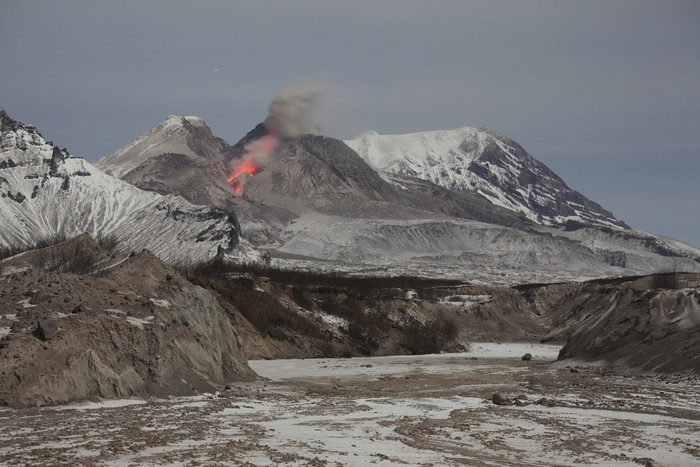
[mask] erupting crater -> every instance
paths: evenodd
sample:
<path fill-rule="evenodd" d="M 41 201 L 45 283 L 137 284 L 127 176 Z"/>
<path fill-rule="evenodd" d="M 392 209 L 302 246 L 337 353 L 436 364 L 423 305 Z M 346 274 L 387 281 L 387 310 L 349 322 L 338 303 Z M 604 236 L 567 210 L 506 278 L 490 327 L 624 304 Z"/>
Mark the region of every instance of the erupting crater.
<path fill-rule="evenodd" d="M 244 191 L 244 186 L 247 180 L 253 177 L 263 170 L 268 162 L 268 154 L 276 147 L 280 140 L 276 133 L 270 131 L 266 136 L 252 142 L 245 146 L 245 151 L 241 158 L 233 161 L 230 167 L 230 171 L 226 178 L 235 193 L 242 196 Z"/>

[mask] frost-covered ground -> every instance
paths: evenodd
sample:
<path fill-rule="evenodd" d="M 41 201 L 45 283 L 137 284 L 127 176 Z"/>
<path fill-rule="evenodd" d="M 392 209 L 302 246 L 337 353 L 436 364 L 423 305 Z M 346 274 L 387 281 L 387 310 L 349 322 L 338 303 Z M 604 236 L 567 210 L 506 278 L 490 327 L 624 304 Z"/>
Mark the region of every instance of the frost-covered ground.
<path fill-rule="evenodd" d="M 700 385 L 696 377 L 611 375 L 601 368 L 570 368 L 561 363 L 551 364 L 559 349 L 553 346 L 522 344 L 477 344 L 470 353 L 401 357 L 253 361 L 250 365 L 268 380 L 235 386 L 219 394 L 163 400 L 91 403 L 57 409 L 0 409 L 0 464 L 30 464 L 94 462 L 99 465 L 238 465 L 248 463 L 256 465 L 570 465 L 594 463 L 608 465 L 700 465 Z M 493 392 L 525 397 L 522 406 L 496 406 L 489 401 Z M 520 360 L 524 353 L 532 353 L 532 361 Z M 536 403 L 546 397 L 550 404 Z"/>

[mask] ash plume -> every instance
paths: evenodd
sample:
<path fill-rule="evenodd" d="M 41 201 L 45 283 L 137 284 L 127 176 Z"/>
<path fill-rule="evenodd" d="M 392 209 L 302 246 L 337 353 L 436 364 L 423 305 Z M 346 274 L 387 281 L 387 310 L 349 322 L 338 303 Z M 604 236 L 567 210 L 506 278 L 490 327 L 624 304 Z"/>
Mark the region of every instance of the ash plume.
<path fill-rule="evenodd" d="M 237 194 L 243 195 L 246 182 L 269 164 L 268 156 L 275 148 L 281 139 L 299 136 L 310 133 L 317 134 L 322 133 L 320 124 L 321 118 L 319 104 L 329 85 L 324 81 L 316 80 L 290 85 L 284 88 L 274 97 L 268 108 L 268 115 L 263 123 L 268 133 L 263 137 L 245 144 L 243 155 L 239 158 L 231 162 L 227 180 Z"/>
<path fill-rule="evenodd" d="M 319 105 L 329 87 L 328 82 L 321 80 L 314 80 L 286 86 L 274 97 L 268 108 L 268 115 L 264 123 L 266 128 L 272 133 L 278 134 L 281 138 L 294 137 L 309 133 L 316 134 L 322 133 L 321 119 Z"/>

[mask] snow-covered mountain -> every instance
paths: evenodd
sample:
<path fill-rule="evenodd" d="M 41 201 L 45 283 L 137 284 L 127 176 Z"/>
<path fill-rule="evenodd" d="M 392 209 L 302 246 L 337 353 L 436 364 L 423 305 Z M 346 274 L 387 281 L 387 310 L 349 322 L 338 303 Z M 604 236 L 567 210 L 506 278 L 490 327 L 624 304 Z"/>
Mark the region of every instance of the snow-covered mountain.
<path fill-rule="evenodd" d="M 368 132 L 345 142 L 378 171 L 409 176 L 429 181 L 452 190 L 473 190 L 484 196 L 494 204 L 515 211 L 540 224 L 548 225 L 563 224 L 572 221 L 579 223 L 616 227 L 627 227 L 624 223 L 614 218 L 613 214 L 569 187 L 553 172 L 526 152 L 519 144 L 499 133 L 483 128 L 464 127 L 456 130 L 433 131 L 402 135 L 381 135 L 376 132 Z"/>
<path fill-rule="evenodd" d="M 241 242 L 239 228 L 235 215 L 225 211 L 205 206 L 194 206 L 182 198 L 171 195 L 165 196 L 139 189 L 130 184 L 104 173 L 81 158 L 75 157 L 46 141 L 34 127 L 11 119 L 4 110 L 0 108 L 0 214 L 2 221 L 0 228 L 0 247 L 30 246 L 41 240 L 63 235 L 70 237 L 87 231 L 96 238 L 115 235 L 124 251 L 148 249 L 166 261 L 175 262 L 205 260 L 219 254 L 233 259 L 239 258 L 254 259 L 261 255 L 245 242 Z"/>
<path fill-rule="evenodd" d="M 404 151 L 391 150 L 390 140 L 384 140 L 381 153 L 374 151 L 375 159 L 362 157 L 345 143 L 333 138 L 310 135 L 277 140 L 250 176 L 246 175 L 245 190 L 238 195 L 228 186 L 224 172 L 270 135 L 261 123 L 234 145 L 221 145 L 202 121 L 193 117 L 172 117 L 98 163 L 141 188 L 182 195 L 192 199 L 195 193 L 206 193 L 212 184 L 223 187 L 206 204 L 225 205 L 238 213 L 243 237 L 271 253 L 274 262 L 296 266 L 377 274 L 410 274 L 466 278 L 483 281 L 532 282 L 647 273 L 662 270 L 700 271 L 700 250 L 649 234 L 631 230 L 602 208 L 566 187 L 562 180 L 508 139 L 482 130 L 467 130 L 458 137 L 452 132 L 442 132 L 442 137 L 422 135 L 423 145 L 402 137 L 395 137 Z M 482 150 L 456 152 L 470 134 L 481 139 Z M 491 179 L 467 174 L 467 167 L 488 167 L 500 176 Z M 399 169 L 381 175 L 371 166 L 391 159 Z M 424 171 L 453 179 L 452 189 L 421 175 Z M 552 203 L 524 204 L 535 198 L 537 192 Z M 421 157 L 405 158 L 422 147 Z M 465 184 L 471 180 L 482 189 L 474 189 Z M 461 156 L 462 168 L 454 164 Z M 506 164 L 513 170 L 498 169 Z"/>

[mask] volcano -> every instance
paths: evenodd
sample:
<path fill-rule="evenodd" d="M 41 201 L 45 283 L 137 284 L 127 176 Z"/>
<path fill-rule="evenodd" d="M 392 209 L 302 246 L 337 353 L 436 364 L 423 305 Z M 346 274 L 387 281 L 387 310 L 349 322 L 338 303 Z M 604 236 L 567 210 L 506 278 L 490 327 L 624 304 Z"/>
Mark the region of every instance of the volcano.
<path fill-rule="evenodd" d="M 221 152 L 229 146 L 221 139 L 213 136 L 211 130 L 200 117 L 183 117 L 171 115 L 164 121 L 123 147 L 96 162 L 95 166 L 106 173 L 122 179 L 144 190 L 153 191 L 162 194 L 176 194 L 197 205 L 206 205 L 230 210 L 234 207 L 232 191 L 225 178 L 227 171 L 221 159 Z"/>
<path fill-rule="evenodd" d="M 647 273 L 666 268 L 700 271 L 700 250 L 631 229 L 597 204 L 568 188 L 561 179 L 510 139 L 489 130 L 468 130 L 416 136 L 381 138 L 373 132 L 347 142 L 325 136 L 307 134 L 281 139 L 260 123 L 234 145 L 225 145 L 204 131 L 187 144 L 211 149 L 197 152 L 190 147 L 186 158 L 208 165 L 206 176 L 200 176 L 192 168 L 167 166 L 172 170 L 166 192 L 192 197 L 194 192 L 208 192 L 208 183 L 221 188 L 210 202 L 223 204 L 238 215 L 243 237 L 270 253 L 282 265 L 371 273 L 470 278 L 484 281 L 537 282 Z M 145 168 L 171 156 L 167 154 L 154 155 L 121 176 L 143 188 L 159 184 Z M 124 148 L 145 147 L 146 141 L 137 141 Z M 186 180 L 192 185 L 180 186 L 174 180 Z M 112 155 L 109 164 L 121 165 Z"/>

